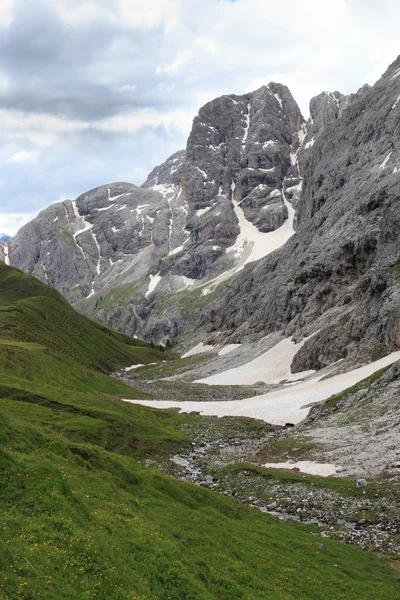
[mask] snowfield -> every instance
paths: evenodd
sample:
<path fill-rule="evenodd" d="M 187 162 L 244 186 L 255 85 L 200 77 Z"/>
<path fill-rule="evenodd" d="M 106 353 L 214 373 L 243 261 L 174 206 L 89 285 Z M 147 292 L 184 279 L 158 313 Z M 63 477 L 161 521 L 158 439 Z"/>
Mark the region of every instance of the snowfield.
<path fill-rule="evenodd" d="M 354 370 L 322 380 L 316 377 L 304 382 L 290 385 L 269 393 L 241 400 L 227 401 L 193 402 L 161 400 L 148 401 L 138 400 L 125 400 L 129 402 L 160 409 L 177 408 L 184 412 L 196 411 L 203 415 L 226 416 L 245 416 L 260 419 L 272 424 L 281 425 L 288 423 L 298 423 L 306 417 L 310 409 L 310 404 L 320 402 L 347 389 L 380 369 L 391 364 L 400 359 L 400 351 L 391 354 L 379 360 Z"/>

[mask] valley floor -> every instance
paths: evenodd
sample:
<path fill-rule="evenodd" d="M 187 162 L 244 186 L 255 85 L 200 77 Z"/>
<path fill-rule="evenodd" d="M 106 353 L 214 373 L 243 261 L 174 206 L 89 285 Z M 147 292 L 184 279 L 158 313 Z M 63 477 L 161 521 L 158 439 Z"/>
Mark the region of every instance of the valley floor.
<path fill-rule="evenodd" d="M 195 425 L 185 426 L 184 432 L 192 441 L 192 448 L 185 453 L 170 456 L 169 460 L 153 463 L 165 472 L 218 492 L 282 519 L 310 524 L 315 528 L 314 535 L 324 538 L 330 537 L 352 545 L 384 552 L 397 559 L 400 555 L 400 459 L 395 441 L 400 432 L 393 424 L 380 432 L 378 427 L 373 440 L 369 434 L 376 411 L 354 404 L 352 394 L 359 398 L 387 383 L 388 375 L 396 367 L 388 368 L 400 355 L 394 353 L 369 365 L 330 377 L 324 372 L 313 376 L 307 373 L 304 381 L 281 386 L 269 381 L 272 391 L 263 392 L 263 384 L 253 385 L 254 377 L 248 377 L 248 386 L 228 386 L 225 372 L 210 379 L 223 381 L 225 385 L 212 385 L 183 381 L 190 378 L 190 372 L 205 366 L 213 355 L 189 356 L 185 367 L 180 360 L 176 364 L 179 375 L 173 375 L 173 363 L 168 365 L 165 380 L 155 379 L 160 376 L 159 367 L 146 368 L 135 373 L 135 386 L 165 399 L 156 401 L 129 401 L 159 408 L 169 408 L 199 415 Z M 353 412 L 357 410 L 358 418 L 351 422 L 349 409 L 342 415 L 335 408 L 346 400 Z M 380 405 L 376 408 L 383 416 L 382 389 L 379 393 Z M 399 469 L 389 470 L 399 460 Z M 251 398 L 244 397 L 251 390 Z"/>

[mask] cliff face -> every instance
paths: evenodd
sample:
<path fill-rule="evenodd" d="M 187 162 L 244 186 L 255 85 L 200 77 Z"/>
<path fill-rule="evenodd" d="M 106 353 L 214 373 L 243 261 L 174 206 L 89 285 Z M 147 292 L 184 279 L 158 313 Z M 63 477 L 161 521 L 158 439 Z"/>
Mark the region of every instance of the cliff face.
<path fill-rule="evenodd" d="M 167 162 L 153 170 L 142 187 L 159 191 L 167 196 L 171 205 L 177 202 L 187 207 L 186 230 L 188 234 L 183 247 L 175 252 L 175 258 L 167 264 L 170 272 L 197 279 L 222 272 L 239 261 L 225 252 L 235 243 L 240 231 L 240 224 L 235 211 L 235 203 L 240 204 L 246 220 L 261 232 L 269 232 L 278 229 L 288 217 L 288 210 L 283 197 L 284 181 L 290 181 L 289 199 L 298 197 L 300 178 L 296 162 L 296 153 L 304 136 L 304 120 L 287 87 L 272 83 L 252 93 L 241 96 L 224 96 L 206 104 L 195 118 L 185 153 L 174 154 Z"/>
<path fill-rule="evenodd" d="M 223 331 L 226 338 L 232 340 L 251 338 L 281 329 L 297 337 L 319 330 L 303 347 L 295 358 L 294 367 L 298 370 L 320 367 L 351 354 L 378 353 L 400 345 L 400 287 L 399 283 L 400 173 L 400 59 L 396 60 L 372 88 L 364 87 L 357 93 L 344 100 L 335 94 L 337 111 L 331 98 L 328 107 L 321 96 L 311 102 L 313 118 L 300 160 L 303 182 L 303 191 L 297 206 L 297 232 L 283 248 L 249 267 L 229 285 L 220 299 L 213 304 L 202 322 L 209 332 Z M 321 132 L 313 137 L 313 127 Z"/>
<path fill-rule="evenodd" d="M 166 322 L 163 315 L 160 328 L 153 313 L 152 297 L 200 287 L 213 280 L 212 287 L 234 275 L 247 263 L 256 260 L 283 244 L 293 232 L 293 205 L 300 195 L 301 183 L 298 156 L 304 134 L 304 120 L 287 87 L 272 83 L 255 92 L 241 96 L 225 96 L 208 103 L 195 118 L 185 151 L 178 152 L 152 171 L 142 188 L 126 183 L 116 183 L 95 188 L 72 201 L 68 200 L 51 206 L 20 231 L 9 243 L 10 263 L 58 288 L 72 303 L 78 302 L 81 309 L 129 332 L 161 339 L 175 333 L 182 325 L 178 314 L 178 323 Z M 125 289 L 109 302 L 103 303 L 104 296 L 121 287 Z M 276 237 L 268 235 L 280 230 Z"/>
<path fill-rule="evenodd" d="M 25 227 L 8 244 L 9 259 L 13 264 L 58 288 L 83 311 L 124 330 L 159 342 L 185 333 L 209 340 L 251 341 L 276 330 L 296 338 L 315 333 L 295 357 L 294 367 L 300 370 L 320 367 L 346 356 L 378 354 L 400 345 L 399 298 L 399 224 L 400 161 L 399 146 L 400 98 L 400 58 L 371 89 L 367 85 L 351 96 L 325 92 L 311 100 L 311 117 L 306 125 L 287 87 L 272 83 L 244 96 L 224 96 L 206 104 L 195 118 L 186 150 L 178 152 L 152 171 L 141 188 L 123 182 L 100 187 L 72 200 L 54 205 Z"/>

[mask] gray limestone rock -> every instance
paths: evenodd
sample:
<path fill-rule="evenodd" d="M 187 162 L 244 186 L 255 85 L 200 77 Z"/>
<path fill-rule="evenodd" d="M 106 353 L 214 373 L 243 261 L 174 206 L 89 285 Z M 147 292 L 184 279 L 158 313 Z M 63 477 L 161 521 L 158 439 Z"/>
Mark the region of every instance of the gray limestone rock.
<path fill-rule="evenodd" d="M 221 298 L 214 302 L 201 320 L 208 332 L 222 331 L 225 339 L 255 339 L 272 331 L 281 330 L 298 338 L 319 330 L 303 347 L 296 357 L 293 366 L 295 371 L 321 367 L 346 356 L 364 356 L 370 358 L 400 347 L 400 286 L 399 281 L 400 231 L 400 150 L 398 132 L 400 125 L 400 58 L 372 88 L 364 88 L 349 98 L 345 109 L 337 112 L 333 105 L 321 105 L 321 96 L 313 104 L 315 111 L 320 110 L 320 131 L 313 145 L 301 150 L 300 162 L 303 178 L 303 191 L 297 205 L 297 233 L 280 250 L 249 266 L 227 287 Z"/>

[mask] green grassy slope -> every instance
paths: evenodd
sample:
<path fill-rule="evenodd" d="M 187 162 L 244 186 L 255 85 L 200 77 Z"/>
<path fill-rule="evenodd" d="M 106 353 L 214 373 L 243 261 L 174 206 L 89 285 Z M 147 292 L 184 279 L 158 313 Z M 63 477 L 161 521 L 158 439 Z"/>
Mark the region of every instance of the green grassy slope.
<path fill-rule="evenodd" d="M 326 539 L 322 549 L 314 545 L 318 539 L 305 526 L 284 524 L 222 496 L 163 475 L 143 466 L 138 460 L 157 454 L 173 452 L 188 442 L 176 428 L 178 421 L 196 418 L 127 404 L 119 398 L 137 396 L 136 392 L 111 379 L 103 372 L 121 365 L 158 359 L 154 351 L 76 314 L 55 291 L 13 269 L 0 265 L 0 599 L 4 600 L 44 598 L 62 600 L 123 600 L 294 599 L 396 599 L 400 588 L 390 567 L 372 556 Z"/>

